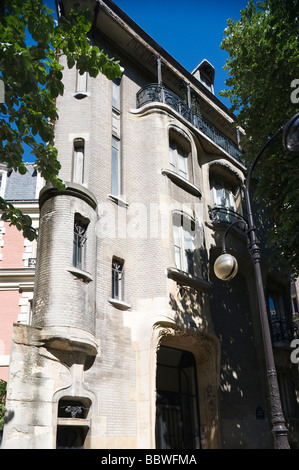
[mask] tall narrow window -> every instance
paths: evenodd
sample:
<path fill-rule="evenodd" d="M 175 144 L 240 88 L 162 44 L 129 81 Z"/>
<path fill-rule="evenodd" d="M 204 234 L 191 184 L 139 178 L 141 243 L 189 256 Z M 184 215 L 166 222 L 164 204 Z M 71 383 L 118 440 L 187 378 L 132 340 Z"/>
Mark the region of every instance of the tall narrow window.
<path fill-rule="evenodd" d="M 116 196 L 120 194 L 120 141 L 116 137 L 112 137 L 112 194 Z"/>
<path fill-rule="evenodd" d="M 84 179 L 84 140 L 82 139 L 76 139 L 74 142 L 73 168 L 73 170 L 72 181 L 76 183 L 82 184 Z"/>
<path fill-rule="evenodd" d="M 120 79 L 114 79 L 112 83 L 112 107 L 119 111 L 120 109 Z"/>
<path fill-rule="evenodd" d="M 175 257 L 175 261 L 177 269 L 184 271 L 192 275 L 195 275 L 194 264 L 195 261 L 194 244 L 195 222 L 189 217 L 185 216 L 181 213 L 175 213 L 173 217 L 173 233 L 174 241 Z"/>
<path fill-rule="evenodd" d="M 114 257 L 113 256 L 112 263 L 112 298 L 118 300 L 123 300 L 123 279 L 124 275 L 123 268 L 124 263 L 123 260 L 120 260 Z"/>
<path fill-rule="evenodd" d="M 83 269 L 84 257 L 84 248 L 86 241 L 86 231 L 88 226 L 89 220 L 81 216 L 81 215 L 76 212 L 74 222 L 74 227 L 73 250 L 73 266 L 79 269 Z"/>
<path fill-rule="evenodd" d="M 212 215 L 213 221 L 218 222 L 226 222 L 230 223 L 235 221 L 238 217 L 242 215 L 241 203 L 240 186 L 232 183 L 225 179 L 220 176 L 213 176 L 210 181 L 211 193 L 212 211 Z"/>
<path fill-rule="evenodd" d="M 270 291 L 268 294 L 268 305 L 270 316 L 270 320 L 279 320 L 277 319 L 285 320 L 286 318 L 284 304 L 283 296 L 274 291 Z"/>
<path fill-rule="evenodd" d="M 188 179 L 188 152 L 185 150 L 179 145 L 174 141 L 170 141 L 169 150 L 170 169 L 186 179 Z"/>
<path fill-rule="evenodd" d="M 77 69 L 76 84 L 76 93 L 86 93 L 87 91 L 87 72 L 85 72 L 82 74 L 81 75 Z"/>
<path fill-rule="evenodd" d="M 120 86 L 120 79 L 117 79 L 112 82 L 112 156 L 111 169 L 112 173 L 111 182 L 111 190 L 113 196 L 119 196 L 121 192 L 121 173 L 120 150 Z"/>
<path fill-rule="evenodd" d="M 268 310 L 270 326 L 271 333 L 273 342 L 275 343 L 281 341 L 289 343 L 292 339 L 293 335 L 293 326 L 290 319 L 286 313 L 284 301 L 284 297 L 281 292 L 275 290 L 270 289 L 268 292 Z"/>

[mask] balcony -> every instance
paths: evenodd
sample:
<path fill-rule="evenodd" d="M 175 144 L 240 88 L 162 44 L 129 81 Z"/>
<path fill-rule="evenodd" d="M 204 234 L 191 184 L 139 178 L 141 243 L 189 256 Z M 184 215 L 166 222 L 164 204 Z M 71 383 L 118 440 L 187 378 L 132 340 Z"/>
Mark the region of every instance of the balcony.
<path fill-rule="evenodd" d="M 232 223 L 239 219 L 243 219 L 243 217 L 238 213 L 228 207 L 219 205 L 216 205 L 212 206 L 208 206 L 209 212 L 209 217 L 213 224 L 225 224 L 227 225 Z"/>
<path fill-rule="evenodd" d="M 156 102 L 164 103 L 168 105 L 186 119 L 207 136 L 215 143 L 222 148 L 234 158 L 243 164 L 242 157 L 242 152 L 234 142 L 233 142 L 223 134 L 213 125 L 199 114 L 195 112 L 178 96 L 169 90 L 158 84 L 148 84 L 137 92 L 137 109 L 149 103 Z"/>
<path fill-rule="evenodd" d="M 277 347 L 286 345 L 289 346 L 291 341 L 295 339 L 299 338 L 298 327 L 294 322 L 289 322 L 283 319 L 270 319 L 270 328 L 272 339 L 273 345 Z"/>

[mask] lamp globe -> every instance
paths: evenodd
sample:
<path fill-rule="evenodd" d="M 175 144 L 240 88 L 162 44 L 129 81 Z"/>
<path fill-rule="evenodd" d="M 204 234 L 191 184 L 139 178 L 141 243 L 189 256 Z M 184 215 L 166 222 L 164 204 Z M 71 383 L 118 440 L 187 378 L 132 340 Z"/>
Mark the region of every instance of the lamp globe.
<path fill-rule="evenodd" d="M 216 276 L 220 279 L 224 281 L 226 281 L 230 280 L 236 276 L 238 269 L 238 264 L 236 258 L 229 254 L 225 253 L 223 254 L 217 258 L 214 264 L 214 271 Z"/>

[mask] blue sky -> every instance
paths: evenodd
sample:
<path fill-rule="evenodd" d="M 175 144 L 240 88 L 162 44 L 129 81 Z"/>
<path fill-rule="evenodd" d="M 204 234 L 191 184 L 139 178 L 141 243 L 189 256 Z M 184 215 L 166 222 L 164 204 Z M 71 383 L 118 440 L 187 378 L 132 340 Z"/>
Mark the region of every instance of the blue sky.
<path fill-rule="evenodd" d="M 116 4 L 169 53 L 191 73 L 204 57 L 215 67 L 215 95 L 229 107 L 229 101 L 219 97 L 218 93 L 225 88 L 225 81 L 228 77 L 227 72 L 223 71 L 223 67 L 228 57 L 227 53 L 219 47 L 224 37 L 223 32 L 227 25 L 227 19 L 240 20 L 240 10 L 246 8 L 249 0 L 184 0 L 153 0 L 149 1 L 131 0 L 115 0 Z"/>
<path fill-rule="evenodd" d="M 205 58 L 215 67 L 215 95 L 219 98 L 218 92 L 225 88 L 225 81 L 228 77 L 227 72 L 223 71 L 223 67 L 228 56 L 226 52 L 219 47 L 224 37 L 223 32 L 227 25 L 227 18 L 238 20 L 240 16 L 240 10 L 246 8 L 249 0 L 152 0 L 148 1 L 132 0 L 113 0 L 116 4 L 170 54 L 190 72 Z M 54 0 L 43 0 L 50 8 L 54 9 Z M 220 98 L 229 108 L 230 104 L 228 100 Z"/>

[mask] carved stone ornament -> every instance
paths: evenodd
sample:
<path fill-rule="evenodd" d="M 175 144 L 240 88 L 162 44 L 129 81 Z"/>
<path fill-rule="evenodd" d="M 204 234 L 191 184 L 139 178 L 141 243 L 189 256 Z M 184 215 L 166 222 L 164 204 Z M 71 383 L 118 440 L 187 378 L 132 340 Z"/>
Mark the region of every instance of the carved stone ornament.
<path fill-rule="evenodd" d="M 184 346 L 189 350 L 193 352 L 196 357 L 200 359 L 201 363 L 206 363 L 206 371 L 211 368 L 215 369 L 215 361 L 218 354 L 217 347 L 214 340 L 206 334 L 193 331 L 171 322 L 160 322 L 153 327 L 157 330 L 158 335 L 157 340 L 157 350 L 162 344 L 171 343 L 173 339 L 177 338 L 180 344 L 177 344 L 178 347 Z"/>

